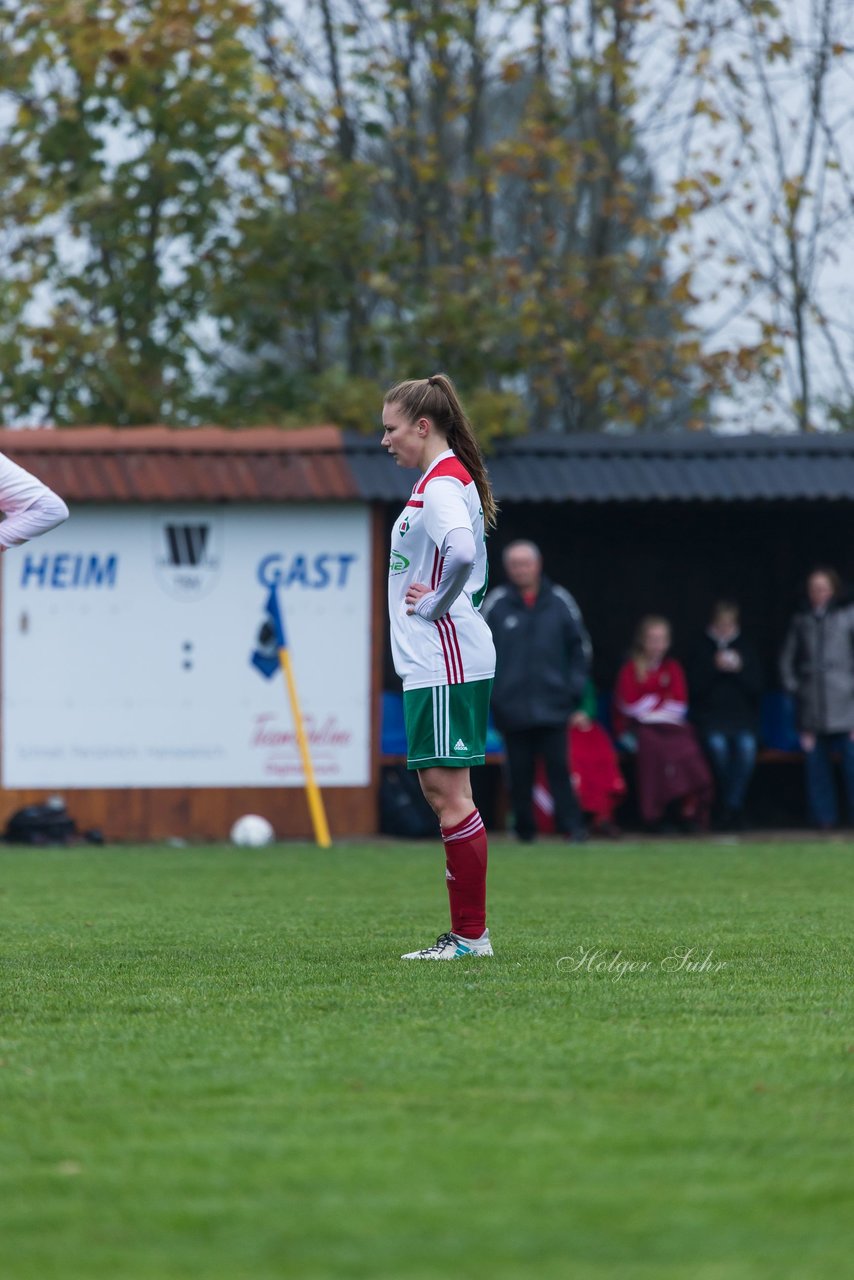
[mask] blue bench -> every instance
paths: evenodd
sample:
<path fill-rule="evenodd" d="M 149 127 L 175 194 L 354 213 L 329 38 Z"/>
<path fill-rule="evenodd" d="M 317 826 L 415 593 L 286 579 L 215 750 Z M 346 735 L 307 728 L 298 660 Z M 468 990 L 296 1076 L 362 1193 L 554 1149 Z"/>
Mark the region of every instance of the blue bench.
<path fill-rule="evenodd" d="M 793 699 L 783 691 L 771 691 L 763 695 L 760 716 L 760 760 L 788 759 L 801 754 L 796 725 L 795 709 Z M 383 692 L 382 697 L 381 740 L 381 752 L 384 762 L 399 761 L 406 757 L 406 743 L 402 695 L 397 692 Z M 504 758 L 504 744 L 490 717 L 486 748 L 487 758 L 496 763 Z M 602 693 L 598 700 L 598 721 L 607 727 L 610 726 L 611 693 Z"/>

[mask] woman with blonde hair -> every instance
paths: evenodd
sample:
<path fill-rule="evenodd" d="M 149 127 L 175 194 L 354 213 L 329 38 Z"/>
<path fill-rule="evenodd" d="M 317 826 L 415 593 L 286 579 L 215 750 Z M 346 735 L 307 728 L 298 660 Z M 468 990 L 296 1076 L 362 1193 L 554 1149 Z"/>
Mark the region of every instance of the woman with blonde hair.
<path fill-rule="evenodd" d="M 683 667 L 668 654 L 671 642 L 671 629 L 667 619 L 657 615 L 648 615 L 641 620 L 635 634 L 631 655 L 619 672 L 614 699 L 614 725 L 618 738 L 636 752 L 637 763 L 636 778 L 640 815 L 646 825 L 653 826 L 660 822 L 671 804 L 679 802 L 681 820 L 689 830 L 707 830 L 713 794 L 713 784 L 710 772 L 693 729 L 687 722 L 688 702 L 687 683 Z"/>
<path fill-rule="evenodd" d="M 395 668 L 402 681 L 408 769 L 417 770 L 423 792 L 438 818 L 445 852 L 451 926 L 433 945 L 404 955 L 403 959 L 441 960 L 493 955 L 486 919 L 487 838 L 481 817 L 473 802 L 469 769 L 484 762 L 487 719 L 496 658 L 490 629 L 479 612 L 487 587 L 486 530 L 495 523 L 496 506 L 475 434 L 449 377 L 439 373 L 428 378 L 399 382 L 384 396 L 382 444 L 400 467 L 416 468 L 421 474 L 392 532 L 388 590 L 391 644 Z"/>

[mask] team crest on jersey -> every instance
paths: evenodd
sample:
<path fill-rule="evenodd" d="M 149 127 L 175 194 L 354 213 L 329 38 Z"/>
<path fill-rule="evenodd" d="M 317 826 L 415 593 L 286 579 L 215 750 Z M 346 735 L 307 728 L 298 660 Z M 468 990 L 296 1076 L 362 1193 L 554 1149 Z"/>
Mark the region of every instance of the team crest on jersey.
<path fill-rule="evenodd" d="M 398 527 L 398 534 L 402 537 L 409 531 L 410 527 L 410 523 L 408 518 L 404 518 Z"/>
<path fill-rule="evenodd" d="M 410 567 L 410 561 L 404 556 L 396 551 L 392 551 L 390 556 L 389 573 L 393 575 L 405 572 Z"/>

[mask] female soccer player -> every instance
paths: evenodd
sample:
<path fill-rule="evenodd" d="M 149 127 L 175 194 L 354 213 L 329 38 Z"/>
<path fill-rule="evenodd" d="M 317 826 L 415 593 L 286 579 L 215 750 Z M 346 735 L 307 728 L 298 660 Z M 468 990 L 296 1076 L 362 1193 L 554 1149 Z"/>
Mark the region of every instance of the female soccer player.
<path fill-rule="evenodd" d="M 496 507 L 479 446 L 449 377 L 439 373 L 429 378 L 402 382 L 390 388 L 384 400 L 382 444 L 401 467 L 416 468 L 422 473 L 392 533 L 389 579 L 389 603 L 391 642 L 395 668 L 403 683 L 408 768 L 417 770 L 422 789 L 439 820 L 446 856 L 446 880 L 450 900 L 451 928 L 433 946 L 401 956 L 405 959 L 442 960 L 493 954 L 485 915 L 487 840 L 482 820 L 473 803 L 469 768 L 484 763 L 486 728 L 495 657 L 491 633 L 479 611 L 487 587 L 486 530 L 495 523 Z"/>
<path fill-rule="evenodd" d="M 48 532 L 68 518 L 69 512 L 65 502 L 39 480 L 4 455 L 0 453 L 0 509 L 5 517 L 0 524 L 0 551 L 22 544 L 39 535 Z"/>

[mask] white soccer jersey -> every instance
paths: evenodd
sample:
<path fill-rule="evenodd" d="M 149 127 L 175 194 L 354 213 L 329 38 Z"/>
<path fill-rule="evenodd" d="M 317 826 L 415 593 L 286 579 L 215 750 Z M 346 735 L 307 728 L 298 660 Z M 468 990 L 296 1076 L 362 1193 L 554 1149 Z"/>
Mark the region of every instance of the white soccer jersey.
<path fill-rule="evenodd" d="M 68 518 L 68 508 L 62 499 L 35 477 L 3 454 L 0 454 L 0 510 L 5 517 L 0 524 L 0 549 L 20 545 L 32 538 L 49 531 Z"/>
<path fill-rule="evenodd" d="M 391 643 L 395 668 L 406 690 L 471 682 L 495 676 L 495 653 L 491 632 L 479 611 L 487 587 L 487 564 L 484 521 L 478 490 L 470 474 L 450 449 L 439 456 L 418 481 L 392 532 L 388 590 Z M 447 534 L 461 528 L 472 530 L 476 549 L 475 562 L 466 584 L 444 615 L 433 622 L 406 611 L 405 594 L 411 583 L 422 583 L 435 589 L 441 577 L 443 564 L 440 550 Z"/>

